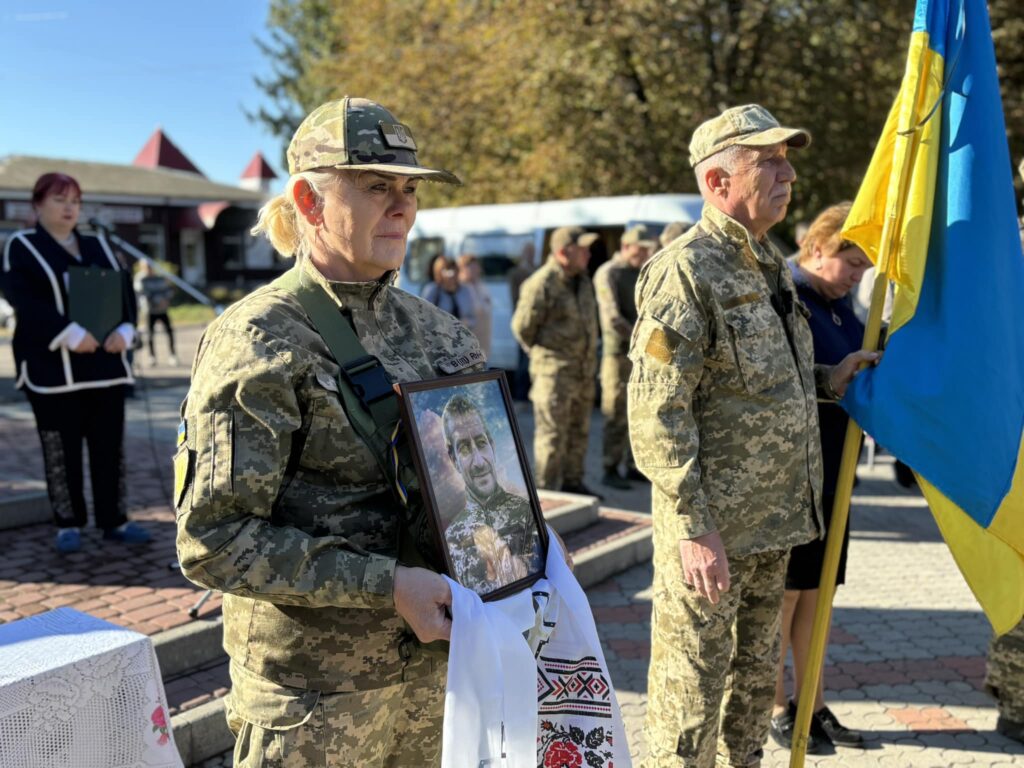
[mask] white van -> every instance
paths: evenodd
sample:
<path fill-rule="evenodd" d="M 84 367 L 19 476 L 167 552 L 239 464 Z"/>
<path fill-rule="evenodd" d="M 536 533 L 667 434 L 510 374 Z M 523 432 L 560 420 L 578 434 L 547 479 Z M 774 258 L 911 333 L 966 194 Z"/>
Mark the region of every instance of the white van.
<path fill-rule="evenodd" d="M 407 256 L 399 280 L 399 287 L 418 295 L 430 277 L 429 270 L 433 259 L 442 254 L 453 258 L 463 253 L 472 253 L 480 260 L 484 279 L 493 301 L 493 332 L 490 365 L 514 371 L 517 364 L 518 348 L 510 329 L 512 309 L 510 289 L 507 276 L 528 243 L 534 246 L 536 265 L 547 257 L 550 232 L 561 226 L 578 225 L 600 234 L 601 238 L 591 248 L 592 256 L 589 267 L 591 273 L 617 250 L 624 229 L 638 222 L 647 225 L 649 237 L 657 237 L 665 225 L 673 221 L 697 222 L 703 201 L 697 194 L 659 194 L 610 197 L 583 198 L 558 201 L 466 206 L 421 210 L 409 235 Z"/>

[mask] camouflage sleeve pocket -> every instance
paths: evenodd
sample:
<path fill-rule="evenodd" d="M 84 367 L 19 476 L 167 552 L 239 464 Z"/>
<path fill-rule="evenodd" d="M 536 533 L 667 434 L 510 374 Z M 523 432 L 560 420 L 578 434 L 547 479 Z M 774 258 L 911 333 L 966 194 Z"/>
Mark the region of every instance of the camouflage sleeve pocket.
<path fill-rule="evenodd" d="M 769 303 L 762 301 L 725 310 L 724 319 L 730 330 L 731 343 L 746 392 L 755 393 L 763 391 L 786 379 L 792 370 L 793 358 L 778 317 Z"/>
<path fill-rule="evenodd" d="M 216 410 L 200 414 L 189 422 L 196 424 L 195 445 L 195 454 L 193 460 L 193 472 L 194 478 L 192 494 L 196 493 L 214 503 L 230 501 L 233 493 L 234 437 L 234 413 L 230 410 Z"/>

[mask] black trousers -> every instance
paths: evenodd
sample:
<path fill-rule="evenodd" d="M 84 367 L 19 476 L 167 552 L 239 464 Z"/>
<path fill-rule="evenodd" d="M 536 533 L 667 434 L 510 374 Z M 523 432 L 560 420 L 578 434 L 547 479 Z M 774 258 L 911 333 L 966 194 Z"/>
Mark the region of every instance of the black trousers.
<path fill-rule="evenodd" d="M 85 527 L 88 520 L 83 488 L 83 439 L 88 446 L 96 526 L 107 531 L 126 522 L 123 440 L 124 434 L 124 386 L 116 385 L 56 394 L 27 393 L 34 413 L 43 451 L 47 488 L 56 523 L 60 527 Z"/>
<path fill-rule="evenodd" d="M 173 330 L 167 313 L 157 313 L 155 314 L 149 314 L 147 323 L 148 329 L 148 347 L 150 356 L 155 357 L 155 346 L 154 341 L 156 324 L 159 322 L 164 326 L 167 334 L 169 347 L 171 355 L 175 355 L 175 347 Z"/>

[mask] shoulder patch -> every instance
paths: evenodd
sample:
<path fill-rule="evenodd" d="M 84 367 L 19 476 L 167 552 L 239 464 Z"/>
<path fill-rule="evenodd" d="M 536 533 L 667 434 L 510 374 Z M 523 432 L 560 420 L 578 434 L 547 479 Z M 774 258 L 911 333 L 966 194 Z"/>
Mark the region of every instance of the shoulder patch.
<path fill-rule="evenodd" d="M 483 353 L 477 350 L 472 350 L 461 354 L 443 358 L 439 358 L 435 363 L 436 367 L 445 374 L 450 375 L 485 362 L 486 359 Z"/>
<path fill-rule="evenodd" d="M 655 327 L 650 334 L 645 349 L 645 354 L 650 357 L 664 364 L 671 364 L 674 347 L 668 335 L 662 327 Z"/>

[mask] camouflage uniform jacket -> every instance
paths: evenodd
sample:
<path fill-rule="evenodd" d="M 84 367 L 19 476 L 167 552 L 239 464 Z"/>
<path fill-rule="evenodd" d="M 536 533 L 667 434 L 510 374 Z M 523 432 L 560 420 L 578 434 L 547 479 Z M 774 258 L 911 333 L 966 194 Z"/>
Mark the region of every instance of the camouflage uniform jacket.
<path fill-rule="evenodd" d="M 524 497 L 510 493 L 499 487 L 489 498 L 481 502 L 468 493 L 465 509 L 457 515 L 445 530 L 446 542 L 452 557 L 456 577 L 460 583 L 482 593 L 491 591 L 503 584 L 490 582 L 487 576 L 487 563 L 481 558 L 473 535 L 477 528 L 483 525 L 490 526 L 508 546 L 512 554 L 519 557 L 531 571 L 534 564 L 539 562 L 540 542 L 529 501 Z"/>
<path fill-rule="evenodd" d="M 637 318 L 635 298 L 635 288 L 640 272 L 639 268 L 632 266 L 617 252 L 610 260 L 598 267 L 593 278 L 599 314 L 602 338 L 602 354 L 606 356 L 625 356 L 628 351 L 630 338 Z"/>
<path fill-rule="evenodd" d="M 586 272 L 575 278 L 567 277 L 552 255 L 548 261 L 523 282 L 520 298 L 512 319 L 512 330 L 517 340 L 530 357 L 530 375 L 550 374 L 571 370 L 585 377 L 592 377 L 596 370 L 596 352 L 598 333 L 597 311 L 592 283 Z"/>
<path fill-rule="evenodd" d="M 353 691 L 379 688 L 430 673 L 432 664 L 395 611 L 392 595 L 401 511 L 374 456 L 352 427 L 338 397 L 339 366 L 294 296 L 267 285 L 232 306 L 204 332 L 193 368 L 191 389 L 182 407 L 190 472 L 175 498 L 178 515 L 177 553 L 185 576 L 198 584 L 224 592 L 224 646 L 235 664 L 273 684 L 320 691 Z M 392 287 L 392 274 L 370 283 L 330 283 L 306 261 L 303 266 L 342 308 L 350 312 L 357 335 L 368 353 L 378 358 L 395 381 L 420 380 L 480 367 L 484 359 L 473 336 L 455 319 L 418 298 Z"/>
<path fill-rule="evenodd" d="M 629 420 L 635 460 L 653 484 L 655 526 L 668 540 L 689 539 L 717 530 L 730 557 L 783 549 L 807 542 L 823 529 L 819 508 L 822 477 L 815 379 L 827 375 L 829 368 L 814 369 L 812 337 L 801 306 L 794 298 L 785 318 L 793 341 L 772 303 L 773 294 L 796 296 L 790 273 L 781 255 L 767 241 L 755 242 L 743 226 L 711 206 L 705 206 L 701 221 L 644 267 L 636 290 L 639 318 L 631 343 L 632 374 L 629 385 Z M 771 290 L 769 278 L 779 281 L 779 291 Z"/>

